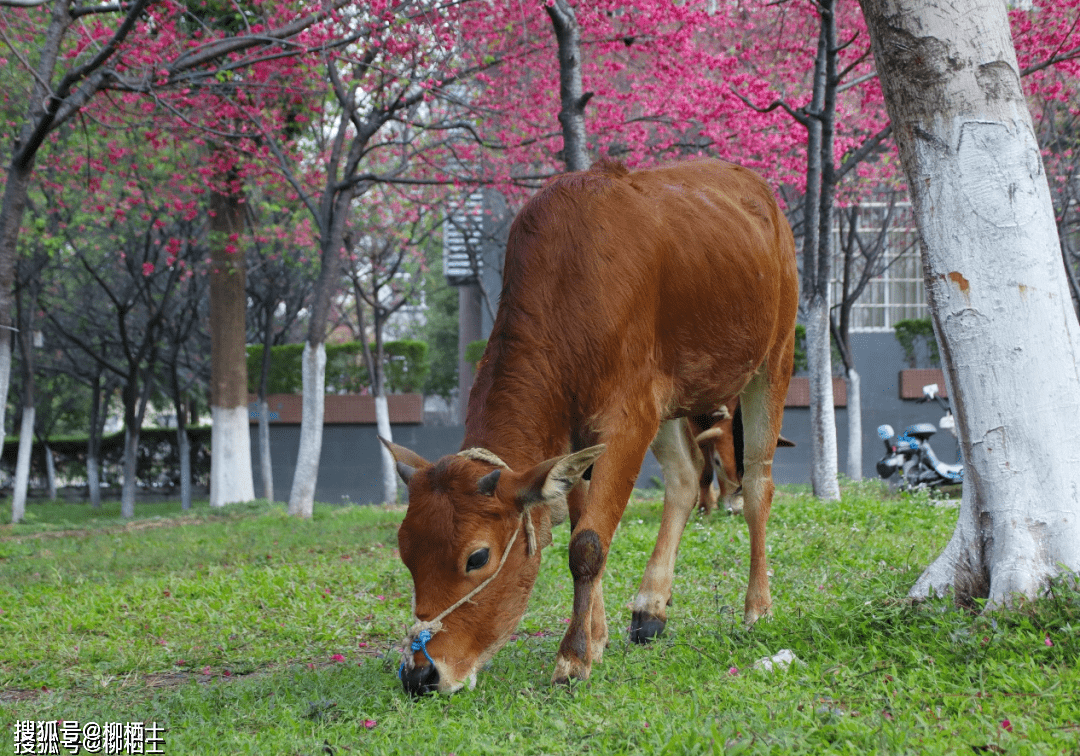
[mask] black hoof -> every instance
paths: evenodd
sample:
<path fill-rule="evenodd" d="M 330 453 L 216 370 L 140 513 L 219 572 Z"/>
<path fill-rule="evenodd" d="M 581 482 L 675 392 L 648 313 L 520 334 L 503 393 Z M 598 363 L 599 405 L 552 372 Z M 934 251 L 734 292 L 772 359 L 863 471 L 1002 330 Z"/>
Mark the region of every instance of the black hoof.
<path fill-rule="evenodd" d="M 630 639 L 633 643 L 640 644 L 648 643 L 663 633 L 666 625 L 666 621 L 642 612 L 634 612 L 632 616 L 632 620 L 630 628 Z"/>

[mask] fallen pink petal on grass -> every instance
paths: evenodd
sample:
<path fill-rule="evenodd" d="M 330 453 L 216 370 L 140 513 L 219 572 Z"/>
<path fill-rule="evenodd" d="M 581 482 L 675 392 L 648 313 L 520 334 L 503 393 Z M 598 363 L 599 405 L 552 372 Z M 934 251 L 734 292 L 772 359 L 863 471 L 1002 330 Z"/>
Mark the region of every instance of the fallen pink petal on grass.
<path fill-rule="evenodd" d="M 377 725 L 376 720 L 366 719 L 362 722 L 364 727 L 369 730 L 374 729 Z"/>
<path fill-rule="evenodd" d="M 1045 645 L 1049 647 L 1050 646 L 1054 646 L 1054 644 L 1049 635 L 1047 634 L 1044 641 Z"/>
<path fill-rule="evenodd" d="M 1013 729 L 1011 722 L 1007 718 L 1001 722 L 1001 728 L 1011 733 Z"/>
<path fill-rule="evenodd" d="M 733 666 L 729 668 L 728 673 L 731 676 L 735 676 L 739 674 L 739 670 L 737 666 Z"/>
<path fill-rule="evenodd" d="M 345 657 L 341 654 L 334 654 L 330 657 L 332 662 L 345 662 Z"/>

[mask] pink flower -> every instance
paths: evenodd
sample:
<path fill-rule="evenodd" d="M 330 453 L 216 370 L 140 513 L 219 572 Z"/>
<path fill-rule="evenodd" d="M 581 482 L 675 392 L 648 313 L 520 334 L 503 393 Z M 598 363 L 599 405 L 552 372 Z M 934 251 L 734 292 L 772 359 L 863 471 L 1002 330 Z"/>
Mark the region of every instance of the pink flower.
<path fill-rule="evenodd" d="M 1010 720 L 1006 719 L 1001 722 L 1001 728 L 1011 733 L 1013 730 Z"/>
<path fill-rule="evenodd" d="M 332 662 L 345 662 L 345 657 L 341 654 L 334 654 L 330 657 Z"/>
<path fill-rule="evenodd" d="M 144 262 L 142 266 L 142 274 L 145 276 L 149 276 L 154 273 L 155 268 L 154 264 L 150 262 Z"/>
<path fill-rule="evenodd" d="M 201 674 L 208 676 L 211 674 L 211 670 L 210 666 L 204 666 L 201 671 Z"/>
<path fill-rule="evenodd" d="M 1053 641 L 1050 638 L 1048 634 L 1047 634 L 1044 641 L 1045 645 L 1049 647 L 1054 645 Z"/>
<path fill-rule="evenodd" d="M 376 720 L 366 719 L 362 722 L 364 727 L 369 730 L 374 729 L 377 725 Z"/>
<path fill-rule="evenodd" d="M 739 670 L 737 666 L 733 666 L 729 668 L 728 673 L 731 676 L 736 676 L 739 674 Z"/>

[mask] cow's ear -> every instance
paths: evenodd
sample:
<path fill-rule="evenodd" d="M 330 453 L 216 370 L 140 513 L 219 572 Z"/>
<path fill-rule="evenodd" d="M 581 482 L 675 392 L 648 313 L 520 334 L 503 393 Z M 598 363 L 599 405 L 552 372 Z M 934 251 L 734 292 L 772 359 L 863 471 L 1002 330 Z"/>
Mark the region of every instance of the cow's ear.
<path fill-rule="evenodd" d="M 540 463 L 520 476 L 514 502 L 523 509 L 539 506 L 550 506 L 552 526 L 565 521 L 568 513 L 566 497 L 585 472 L 607 447 L 601 444 L 565 456 L 553 458 Z"/>
<path fill-rule="evenodd" d="M 390 452 L 395 459 L 397 471 L 403 480 L 407 484 L 416 470 L 428 467 L 432 464 L 416 453 L 404 447 L 389 441 L 379 435 L 379 439 Z"/>

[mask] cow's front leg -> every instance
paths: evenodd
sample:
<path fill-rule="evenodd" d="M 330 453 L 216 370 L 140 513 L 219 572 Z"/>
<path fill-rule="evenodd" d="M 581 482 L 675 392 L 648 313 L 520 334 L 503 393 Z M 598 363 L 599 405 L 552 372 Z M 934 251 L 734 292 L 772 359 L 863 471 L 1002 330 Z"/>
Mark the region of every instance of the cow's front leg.
<path fill-rule="evenodd" d="M 569 548 L 569 564 L 574 583 L 573 611 L 569 627 L 560 645 L 553 677 L 554 682 L 565 683 L 571 678 L 585 679 L 589 676 L 597 642 L 606 642 L 607 630 L 603 604 L 601 582 L 606 556 L 606 552 L 597 533 L 589 528 L 574 533 Z"/>
<path fill-rule="evenodd" d="M 636 435 L 625 430 L 615 437 L 602 439 L 607 445 L 607 451 L 596 461 L 586 497 L 575 522 L 569 548 L 569 565 L 574 584 L 573 612 L 568 629 L 560 645 L 553 676 L 553 682 L 566 683 L 570 678 L 585 679 L 590 675 L 592 663 L 600 660 L 608 639 L 608 631 L 601 586 L 601 582 L 612 537 L 623 514 L 647 446 L 654 432 L 650 429 Z M 575 520 L 575 509 L 571 505 L 571 519 Z"/>

